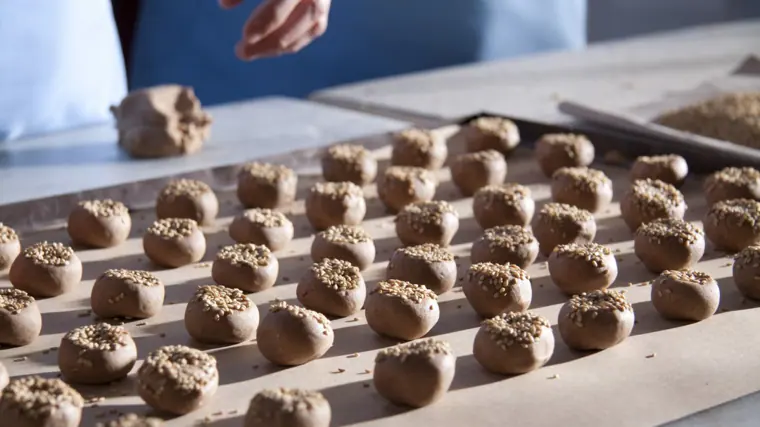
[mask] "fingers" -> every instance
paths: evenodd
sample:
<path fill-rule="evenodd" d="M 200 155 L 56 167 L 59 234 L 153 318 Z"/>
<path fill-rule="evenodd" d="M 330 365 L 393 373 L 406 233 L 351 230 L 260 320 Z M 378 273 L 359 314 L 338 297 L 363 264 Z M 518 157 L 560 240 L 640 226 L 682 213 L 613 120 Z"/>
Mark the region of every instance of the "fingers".
<path fill-rule="evenodd" d="M 327 21 L 326 17 L 312 26 L 307 32 L 287 45 L 272 47 L 265 50 L 256 49 L 252 49 L 248 46 L 239 44 L 236 52 L 240 58 L 248 61 L 268 57 L 272 57 L 290 53 L 295 53 L 301 50 L 324 33 L 327 27 Z"/>
<path fill-rule="evenodd" d="M 301 0 L 267 0 L 255 9 L 243 27 L 243 33 L 241 42 L 251 44 L 255 43 L 269 35 L 277 29 L 281 27 L 290 16 L 295 8 L 301 3 Z"/>
<path fill-rule="evenodd" d="M 243 0 L 218 0 L 221 7 L 225 9 L 229 9 L 233 8 L 237 6 L 243 2 Z"/>

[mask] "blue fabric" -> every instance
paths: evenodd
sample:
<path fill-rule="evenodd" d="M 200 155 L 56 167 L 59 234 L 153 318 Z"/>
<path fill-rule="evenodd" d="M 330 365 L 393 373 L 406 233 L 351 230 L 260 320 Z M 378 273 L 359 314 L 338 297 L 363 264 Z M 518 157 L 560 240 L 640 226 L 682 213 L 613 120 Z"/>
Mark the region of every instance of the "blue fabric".
<path fill-rule="evenodd" d="M 143 2 L 134 45 L 131 86 L 137 88 L 172 82 L 193 86 L 204 105 L 268 95 L 304 96 L 315 90 L 344 83 L 464 63 L 489 60 L 542 51 L 583 47 L 585 43 L 586 0 L 333 0 L 329 26 L 324 36 L 298 54 L 248 63 L 241 62 L 234 56 L 234 45 L 239 40 L 244 22 L 258 1 L 248 1 L 234 10 L 222 11 L 214 0 L 155 0 Z"/>
<path fill-rule="evenodd" d="M 126 91 L 126 80 L 120 46 L 109 0 L 0 0 L 0 141 L 27 135 L 105 121 L 110 117 L 109 106 L 120 101 Z"/>

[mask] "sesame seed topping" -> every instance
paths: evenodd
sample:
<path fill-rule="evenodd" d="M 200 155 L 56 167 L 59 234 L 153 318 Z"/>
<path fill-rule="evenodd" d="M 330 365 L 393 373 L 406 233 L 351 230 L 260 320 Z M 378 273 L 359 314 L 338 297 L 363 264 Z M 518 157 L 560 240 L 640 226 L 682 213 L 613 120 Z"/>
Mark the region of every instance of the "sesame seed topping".
<path fill-rule="evenodd" d="M 25 291 L 14 288 L 2 288 L 0 291 L 0 308 L 9 312 L 12 314 L 19 314 L 17 313 L 35 302 L 34 298 L 28 295 Z"/>
<path fill-rule="evenodd" d="M 681 156 L 672 154 L 665 155 L 643 156 L 639 156 L 636 160 L 637 163 L 641 163 L 651 165 L 663 167 L 667 167 L 683 158 Z"/>
<path fill-rule="evenodd" d="M 409 258 L 419 260 L 423 260 L 429 262 L 448 262 L 454 260 L 454 256 L 451 252 L 444 248 L 432 243 L 419 244 L 421 245 L 403 247 L 398 249 L 395 251 Z"/>
<path fill-rule="evenodd" d="M 158 374 L 166 380 L 161 382 L 161 387 L 153 391 L 159 395 L 167 385 L 178 391 L 187 392 L 200 391 L 209 383 L 218 377 L 217 363 L 214 357 L 199 350 L 179 345 L 159 347 L 148 355 L 138 371 L 139 376 Z"/>
<path fill-rule="evenodd" d="M 245 265 L 253 267 L 260 267 L 269 266 L 271 259 L 271 250 L 263 245 L 258 245 L 247 243 L 239 243 L 232 245 L 223 247 L 218 253 L 216 259 L 229 262 L 234 265 Z"/>
<path fill-rule="evenodd" d="M 329 147 L 326 152 L 326 155 L 338 161 L 348 163 L 355 163 L 359 160 L 371 156 L 371 154 L 364 146 L 353 144 L 339 144 Z"/>
<path fill-rule="evenodd" d="M 361 187 L 351 182 L 321 182 L 315 184 L 310 190 L 312 194 L 318 194 L 327 196 L 333 199 L 345 199 L 353 197 L 359 198 L 363 197 L 363 191 Z"/>
<path fill-rule="evenodd" d="M 583 327 L 583 314 L 590 313 L 593 318 L 600 312 L 610 312 L 617 311 L 621 312 L 634 310 L 625 297 L 624 291 L 619 291 L 606 289 L 604 290 L 597 290 L 590 292 L 572 296 L 569 302 L 569 310 L 567 317 L 572 320 L 575 325 L 579 327 Z"/>
<path fill-rule="evenodd" d="M 123 203 L 109 199 L 104 199 L 102 200 L 91 200 L 79 202 L 78 205 L 94 216 L 104 218 L 126 215 L 128 214 L 128 209 Z"/>
<path fill-rule="evenodd" d="M 748 225 L 755 231 L 760 231 L 760 202 L 748 199 L 733 199 L 719 202 L 711 206 L 707 214 L 708 219 L 716 225 L 727 222 L 742 226 Z"/>
<path fill-rule="evenodd" d="M 578 243 L 561 244 L 555 247 L 553 251 L 557 253 L 558 256 L 567 256 L 576 259 L 585 260 L 589 262 L 595 267 L 606 267 L 605 262 L 605 258 L 612 255 L 612 251 L 608 248 L 600 244 L 591 242 L 593 243 L 576 244 Z"/>
<path fill-rule="evenodd" d="M 178 179 L 170 182 L 165 186 L 159 194 L 159 199 L 164 200 L 171 200 L 177 197 L 198 197 L 213 190 L 205 183 L 201 181 L 188 179 Z"/>
<path fill-rule="evenodd" d="M 705 182 L 705 190 L 711 190 L 722 184 L 729 184 L 739 186 L 743 186 L 760 185 L 760 171 L 754 168 L 748 167 L 727 167 L 710 175 Z"/>
<path fill-rule="evenodd" d="M 698 239 L 704 235 L 703 231 L 694 225 L 682 219 L 674 218 L 660 218 L 651 222 L 642 225 L 634 232 L 638 236 L 645 236 L 650 240 L 658 243 L 664 239 L 675 239 L 682 244 L 694 244 Z"/>
<path fill-rule="evenodd" d="M 547 319 L 539 315 L 528 312 L 511 312 L 501 314 L 482 322 L 485 329 L 491 337 L 501 348 L 506 350 L 514 344 L 518 344 L 526 347 L 539 340 L 544 330 L 552 327 Z"/>
<path fill-rule="evenodd" d="M 562 224 L 568 222 L 575 223 L 593 221 L 593 215 L 588 211 L 571 205 L 560 203 L 548 203 L 542 207 L 539 213 L 538 220 L 549 223 Z"/>
<path fill-rule="evenodd" d="M 504 138 L 514 134 L 518 131 L 517 126 L 510 120 L 499 117 L 480 117 L 467 123 L 468 126 L 478 129 L 482 133 L 502 138 Z"/>
<path fill-rule="evenodd" d="M 236 312 L 243 312 L 251 308 L 253 304 L 249 298 L 239 289 L 235 289 L 217 285 L 206 285 L 199 286 L 192 298 L 190 302 L 201 302 L 204 312 L 211 312 L 217 321 Z"/>
<path fill-rule="evenodd" d="M 633 198 L 633 203 L 640 209 L 647 211 L 652 211 L 654 215 L 661 211 L 676 207 L 684 203 L 684 198 L 681 192 L 671 185 L 660 180 L 647 178 L 648 179 L 636 180 L 632 185 L 629 193 Z"/>
<path fill-rule="evenodd" d="M 149 287 L 160 286 L 161 284 L 160 280 L 151 272 L 138 270 L 116 269 L 109 269 L 104 272 L 103 276 L 113 279 L 122 280 L 125 284 L 132 285 L 132 284 L 142 286 Z"/>
<path fill-rule="evenodd" d="M 467 280 L 471 283 L 476 283 L 483 290 L 492 294 L 493 298 L 501 298 L 507 296 L 515 286 L 519 286 L 520 282 L 530 280 L 529 274 L 518 266 L 510 263 L 504 264 L 499 264 L 486 262 L 474 264 L 469 267 Z"/>
<path fill-rule="evenodd" d="M 120 326 L 116 326 L 105 323 L 99 323 L 94 325 L 88 325 L 76 328 L 68 332 L 64 337 L 64 339 L 81 348 L 89 350 L 110 351 L 114 351 L 127 345 L 130 340 L 130 336 L 127 330 Z"/>
<path fill-rule="evenodd" d="M 743 268 L 748 267 L 756 268 L 760 267 L 760 246 L 748 246 L 735 255 L 734 257 L 736 261 L 735 265 L 739 268 Z"/>
<path fill-rule="evenodd" d="M 507 183 L 499 185 L 489 185 L 481 188 L 474 194 L 474 203 L 481 203 L 488 205 L 498 202 L 508 205 L 515 205 L 520 203 L 527 199 L 531 199 L 531 192 L 529 188 L 519 184 L 513 183 Z"/>
<path fill-rule="evenodd" d="M 367 242 L 372 240 L 368 233 L 360 226 L 341 225 L 329 226 L 326 230 L 318 233 L 320 237 L 329 242 L 335 243 L 352 244 Z"/>
<path fill-rule="evenodd" d="M 256 394 L 251 401 L 247 417 L 253 417 L 263 425 L 266 421 L 273 420 L 279 420 L 282 413 L 292 413 L 298 411 L 312 411 L 316 406 L 326 404 L 327 402 L 323 395 L 316 391 L 286 388 L 278 388 L 274 389 L 265 389 Z"/>
<path fill-rule="evenodd" d="M 453 354 L 452 349 L 449 343 L 442 340 L 429 338 L 401 344 L 382 349 L 377 355 L 375 361 L 377 363 L 390 359 L 397 359 L 404 362 L 407 357 L 420 356 L 430 358 L 438 354 L 447 355 Z"/>
<path fill-rule="evenodd" d="M 386 180 L 391 180 L 410 183 L 417 180 L 422 181 L 431 181 L 435 180 L 433 173 L 427 169 L 419 167 L 407 166 L 390 166 L 385 170 L 384 174 Z"/>
<path fill-rule="evenodd" d="M 584 191 L 597 191 L 599 188 L 612 185 L 611 180 L 602 171 L 586 167 L 562 167 L 554 172 L 552 176 L 552 181 L 570 181 L 575 188 Z"/>
<path fill-rule="evenodd" d="M 497 151 L 492 149 L 488 149 L 490 150 L 486 150 L 462 154 L 456 157 L 456 161 L 463 163 L 479 163 L 493 161 L 503 159 L 503 155 Z"/>
<path fill-rule="evenodd" d="M 436 145 L 437 141 L 431 131 L 418 128 L 410 128 L 397 133 L 393 134 L 394 146 L 403 146 L 417 149 L 415 150 L 421 153 L 427 153 Z"/>
<path fill-rule="evenodd" d="M 14 229 L 8 226 L 7 226 L 0 222 L 0 244 L 5 243 L 13 242 L 14 241 L 18 241 L 18 236 Z"/>
<path fill-rule="evenodd" d="M 266 163 L 253 162 L 244 165 L 240 172 L 240 176 L 250 178 L 256 181 L 272 184 L 277 182 L 291 179 L 296 176 L 295 171 L 285 166 Z"/>
<path fill-rule="evenodd" d="M 309 317 L 318 323 L 323 326 L 324 331 L 332 330 L 330 321 L 321 313 L 298 306 L 290 304 L 284 301 L 275 301 L 270 305 L 269 310 L 271 313 L 284 312 L 294 317 L 303 318 Z"/>
<path fill-rule="evenodd" d="M 437 300 L 437 295 L 426 287 L 422 285 L 413 284 L 405 281 L 393 279 L 379 282 L 376 286 L 370 293 L 399 298 L 405 301 L 413 302 L 417 304 L 421 303 L 426 299 Z"/>
<path fill-rule="evenodd" d="M 540 138 L 539 143 L 558 148 L 561 147 L 565 149 L 570 158 L 574 158 L 577 151 L 584 145 L 590 142 L 585 135 L 568 133 L 555 133 L 551 134 L 545 134 Z"/>
<path fill-rule="evenodd" d="M 2 401 L 4 406 L 10 407 L 21 413 L 34 419 L 42 420 L 53 414 L 70 407 L 79 408 L 84 407 L 84 400 L 78 392 L 59 379 L 48 379 L 37 376 L 26 376 L 11 381 L 2 391 Z"/>
<path fill-rule="evenodd" d="M 703 272 L 692 270 L 666 270 L 661 273 L 660 277 L 671 279 L 683 283 L 701 285 L 706 285 L 714 283 L 714 279 L 708 274 Z"/>
<path fill-rule="evenodd" d="M 245 219 L 251 223 L 259 225 L 263 227 L 282 227 L 289 221 L 283 213 L 265 208 L 256 208 L 247 210 L 242 214 Z"/>
<path fill-rule="evenodd" d="M 146 417 L 132 413 L 119 416 L 117 419 L 109 421 L 105 423 L 100 423 L 96 424 L 96 427 L 160 427 L 164 424 L 162 419 L 151 417 Z"/>
<path fill-rule="evenodd" d="M 347 261 L 327 258 L 311 265 L 310 269 L 318 281 L 330 289 L 337 291 L 341 291 L 352 290 L 358 288 L 362 277 L 358 268 Z"/>
<path fill-rule="evenodd" d="M 485 230 L 482 238 L 487 242 L 489 247 L 493 250 L 498 249 L 515 249 L 536 241 L 535 237 L 530 230 L 516 225 L 503 225 L 490 228 Z"/>
<path fill-rule="evenodd" d="M 54 266 L 64 266 L 68 265 L 74 255 L 73 249 L 58 242 L 52 243 L 46 241 L 34 244 L 26 248 L 23 252 L 24 257 L 33 261 L 35 265 Z"/>
<path fill-rule="evenodd" d="M 157 220 L 147 229 L 147 233 L 165 239 L 174 239 L 191 236 L 198 228 L 197 222 L 195 220 L 184 218 L 167 218 Z"/>
<path fill-rule="evenodd" d="M 441 225 L 444 214 L 454 214 L 458 219 L 458 214 L 452 205 L 444 201 L 428 201 L 413 203 L 405 206 L 397 216 L 396 220 L 405 222 L 419 232 L 423 226 L 429 224 Z"/>

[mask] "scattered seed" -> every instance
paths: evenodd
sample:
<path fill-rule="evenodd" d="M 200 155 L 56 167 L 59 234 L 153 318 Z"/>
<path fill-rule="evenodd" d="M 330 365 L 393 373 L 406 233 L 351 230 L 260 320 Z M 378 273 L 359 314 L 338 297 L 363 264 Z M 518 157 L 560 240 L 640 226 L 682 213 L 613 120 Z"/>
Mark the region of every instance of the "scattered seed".
<path fill-rule="evenodd" d="M 648 355 L 645 357 L 649 359 L 656 357 L 656 353 L 652 353 Z"/>
<path fill-rule="evenodd" d="M 555 374 L 549 377 L 547 377 L 547 379 L 554 380 L 554 379 L 558 379 L 560 378 L 559 374 Z"/>
<path fill-rule="evenodd" d="M 347 356 L 349 358 L 354 358 L 359 357 L 359 354 L 358 353 L 354 353 Z"/>

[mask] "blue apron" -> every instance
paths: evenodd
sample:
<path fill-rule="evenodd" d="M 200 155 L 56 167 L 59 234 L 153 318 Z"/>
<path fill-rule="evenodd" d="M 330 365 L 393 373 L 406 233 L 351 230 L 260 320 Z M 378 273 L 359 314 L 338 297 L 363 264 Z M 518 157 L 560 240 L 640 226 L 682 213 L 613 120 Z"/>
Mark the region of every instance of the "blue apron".
<path fill-rule="evenodd" d="M 130 84 L 134 88 L 172 82 L 193 86 L 204 105 L 268 95 L 304 96 L 317 89 L 362 80 L 464 63 L 496 59 L 534 52 L 582 47 L 585 43 L 586 0 L 333 0 L 328 29 L 324 36 L 298 54 L 246 63 L 241 62 L 234 56 L 234 45 L 239 40 L 244 22 L 258 1 L 246 1 L 234 10 L 222 11 L 214 0 L 162 0 L 143 2 L 135 39 Z"/>

